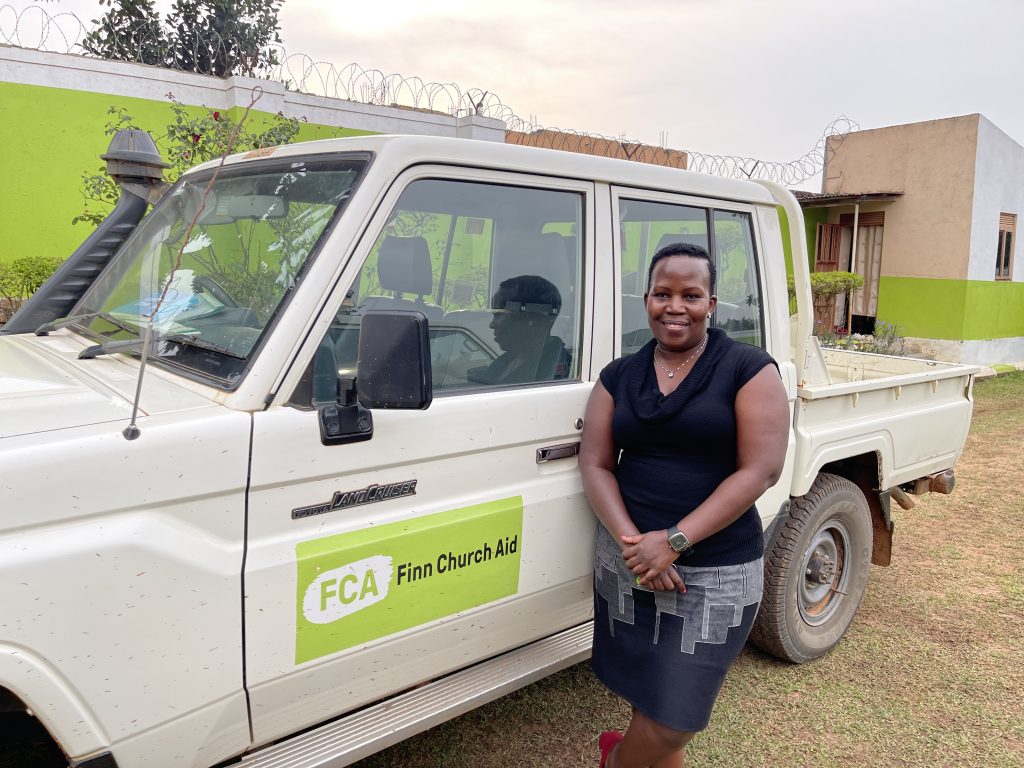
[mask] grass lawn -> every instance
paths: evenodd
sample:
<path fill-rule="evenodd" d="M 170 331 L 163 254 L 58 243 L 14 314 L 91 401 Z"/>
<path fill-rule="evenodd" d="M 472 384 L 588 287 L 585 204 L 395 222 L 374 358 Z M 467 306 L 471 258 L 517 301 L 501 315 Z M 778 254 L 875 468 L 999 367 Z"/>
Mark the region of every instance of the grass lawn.
<path fill-rule="evenodd" d="M 688 768 L 864 766 L 1024 767 L 1024 540 L 1024 495 L 1017 486 L 1024 474 L 1024 372 L 976 383 L 974 420 L 967 447 L 957 467 L 958 486 L 951 496 L 929 495 L 907 513 L 894 506 L 896 529 L 892 567 L 873 567 L 865 599 L 850 631 L 837 649 L 819 661 L 799 666 L 782 663 L 748 646 L 727 680 L 709 728 L 688 747 Z M 358 763 L 358 768 L 555 768 L 598 765 L 596 734 L 602 730 L 626 726 L 629 708 L 602 689 L 583 663 Z"/>

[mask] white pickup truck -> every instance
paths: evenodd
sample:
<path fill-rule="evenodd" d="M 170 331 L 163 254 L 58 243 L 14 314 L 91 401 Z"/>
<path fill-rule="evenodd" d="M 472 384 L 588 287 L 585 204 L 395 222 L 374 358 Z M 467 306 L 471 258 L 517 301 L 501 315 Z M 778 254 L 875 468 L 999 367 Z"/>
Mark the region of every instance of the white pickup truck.
<path fill-rule="evenodd" d="M 589 655 L 594 518 L 582 491 L 576 458 L 587 397 L 602 367 L 650 338 L 641 304 L 647 266 L 658 246 L 678 240 L 701 243 L 718 263 L 716 327 L 775 356 L 792 405 L 792 428 L 783 478 L 758 503 L 766 538 L 766 594 L 753 638 L 762 648 L 799 663 L 824 654 L 838 642 L 857 610 L 872 563 L 888 564 L 892 538 L 889 504 L 894 492 L 949 491 L 972 411 L 972 367 L 820 349 L 815 338 L 801 214 L 792 195 L 775 184 L 735 181 L 635 163 L 476 141 L 409 137 L 362 137 L 263 150 L 194 169 L 171 188 L 140 224 L 117 222 L 123 240 L 86 243 L 75 255 L 100 265 L 81 280 L 72 262 L 47 285 L 49 305 L 27 304 L 0 338 L 0 713 L 37 718 L 74 767 L 342 766 Z M 792 250 L 798 314 L 790 320 L 785 251 Z"/>

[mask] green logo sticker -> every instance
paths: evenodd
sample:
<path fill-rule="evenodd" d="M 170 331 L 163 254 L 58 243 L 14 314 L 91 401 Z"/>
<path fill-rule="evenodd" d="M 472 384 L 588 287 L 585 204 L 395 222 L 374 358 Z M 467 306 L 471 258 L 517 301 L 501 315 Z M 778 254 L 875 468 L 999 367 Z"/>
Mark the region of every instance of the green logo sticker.
<path fill-rule="evenodd" d="M 308 541 L 296 544 L 297 580 L 296 663 L 302 663 L 515 594 L 519 585 L 523 511 L 522 498 L 518 496 L 405 521 Z"/>

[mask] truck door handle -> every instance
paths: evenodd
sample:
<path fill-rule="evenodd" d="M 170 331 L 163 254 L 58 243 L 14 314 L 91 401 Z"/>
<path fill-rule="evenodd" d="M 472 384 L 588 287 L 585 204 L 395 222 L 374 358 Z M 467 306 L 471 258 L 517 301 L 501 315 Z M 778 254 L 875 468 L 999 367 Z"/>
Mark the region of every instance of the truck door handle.
<path fill-rule="evenodd" d="M 536 462 L 538 464 L 559 459 L 571 457 L 579 454 L 580 446 L 579 442 L 561 444 L 537 449 L 536 454 Z"/>

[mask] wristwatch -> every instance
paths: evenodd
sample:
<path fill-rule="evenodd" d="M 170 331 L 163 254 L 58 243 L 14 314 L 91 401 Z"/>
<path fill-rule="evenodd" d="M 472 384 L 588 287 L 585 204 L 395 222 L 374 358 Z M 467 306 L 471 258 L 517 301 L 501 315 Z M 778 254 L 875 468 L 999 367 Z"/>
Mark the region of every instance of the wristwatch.
<path fill-rule="evenodd" d="M 674 551 L 681 554 L 685 554 L 691 551 L 693 546 L 684 533 L 679 530 L 677 526 L 673 525 L 667 529 L 668 537 L 668 543 Z"/>

